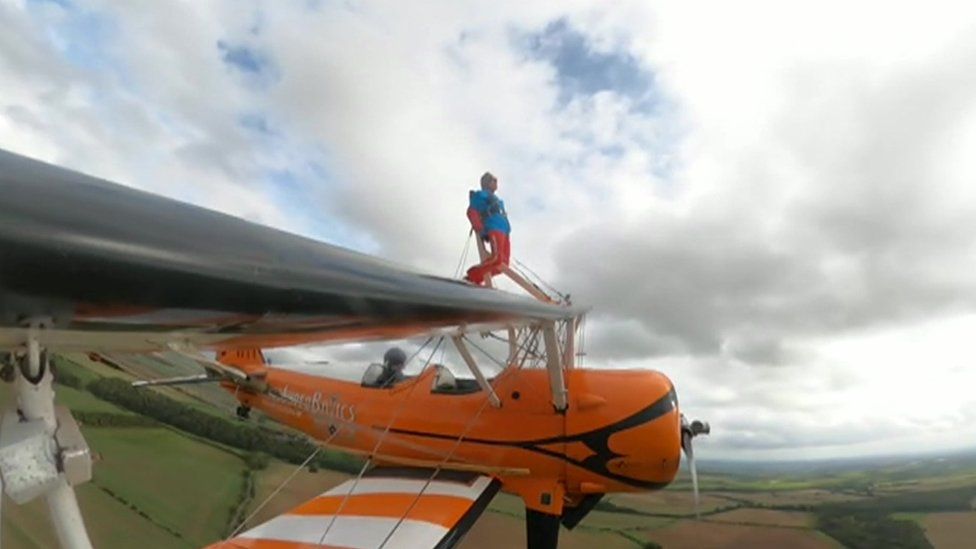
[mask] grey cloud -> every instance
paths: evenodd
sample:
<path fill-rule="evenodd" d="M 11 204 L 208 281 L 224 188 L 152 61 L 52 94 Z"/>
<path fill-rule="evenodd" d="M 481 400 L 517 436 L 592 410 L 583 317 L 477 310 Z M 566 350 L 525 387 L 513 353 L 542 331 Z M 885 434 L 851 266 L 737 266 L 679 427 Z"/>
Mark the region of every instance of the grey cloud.
<path fill-rule="evenodd" d="M 798 362 L 800 358 L 797 353 L 793 351 L 780 339 L 768 334 L 738 334 L 726 339 L 723 351 L 735 358 L 744 362 L 754 364 L 779 365 Z"/>
<path fill-rule="evenodd" d="M 590 319 L 592 321 L 586 333 L 586 353 L 605 360 L 624 359 L 636 356 L 652 357 L 663 355 L 676 354 L 685 350 L 684 343 L 677 338 L 663 336 L 650 332 L 637 320 L 618 321 L 612 317 L 597 315 Z"/>
<path fill-rule="evenodd" d="M 605 312 L 622 318 L 640 321 L 647 330 L 662 337 L 677 338 L 692 352 L 715 353 L 720 351 L 730 322 L 737 327 L 749 327 L 779 311 L 793 315 L 798 298 L 792 291 L 795 286 L 807 286 L 814 274 L 808 260 L 770 249 L 737 227 L 736 220 L 730 219 L 727 224 L 706 224 L 699 220 L 677 221 L 669 227 L 660 222 L 652 222 L 649 227 L 630 227 L 628 231 L 606 228 L 588 231 L 564 243 L 557 252 L 557 260 L 563 267 L 561 285 L 574 291 L 582 302 L 600 303 Z M 580 255 L 589 260 L 578 262 Z M 781 296 L 786 302 L 776 302 Z"/>
<path fill-rule="evenodd" d="M 639 95 L 649 83 L 671 91 L 716 84 L 706 81 L 668 87 L 677 72 L 657 69 L 654 56 L 628 56 L 627 41 L 646 34 L 649 21 L 609 16 L 602 6 L 580 8 L 593 17 L 569 17 L 557 8 L 479 10 L 456 4 L 442 9 L 393 6 L 352 10 L 329 3 L 315 13 L 274 5 L 253 35 L 255 14 L 234 4 L 188 4 L 161 10 L 152 3 L 113 4 L 120 32 L 105 44 L 114 69 L 72 66 L 59 54 L 44 26 L 58 21 L 30 19 L 8 3 L 0 11 L 0 76 L 6 90 L 0 105 L 1 144 L 83 170 L 294 230 L 297 213 L 277 202 L 263 175 L 293 169 L 304 207 L 351 242 L 374 242 L 381 255 L 446 275 L 454 268 L 463 243 L 465 194 L 485 168 L 499 171 L 514 226 L 514 253 L 581 303 L 594 305 L 587 340 L 587 364 L 655 365 L 676 380 L 684 410 L 714 422 L 713 447 L 767 449 L 850 443 L 931 428 L 892 420 L 841 418 L 832 405 L 849 396 L 880 399 L 868 382 L 804 355 L 804 341 L 974 308 L 975 205 L 956 199 L 942 167 L 965 114 L 973 109 L 976 56 L 972 38 L 963 35 L 948 50 L 879 68 L 857 60 L 790 60 L 769 82 L 771 120 L 756 121 L 745 145 L 684 120 L 680 95 L 654 114 L 642 110 Z M 276 79 L 260 87 L 225 64 L 217 41 L 266 55 Z M 574 23 L 542 56 L 529 58 L 511 44 L 509 31 L 532 32 L 562 19 Z M 322 349 L 324 358 L 355 362 L 377 361 L 386 344 Z M 602 31 L 620 37 L 611 49 L 592 49 Z M 302 171 L 310 157 L 329 172 L 324 178 Z M 698 165 L 718 166 L 700 182 Z M 449 352 L 444 361 L 461 365 Z"/>
<path fill-rule="evenodd" d="M 947 216 L 946 176 L 941 167 L 947 145 L 966 120 L 961 115 L 976 108 L 976 77 L 968 68 L 976 64 L 976 43 L 971 39 L 955 48 L 958 53 L 931 66 L 909 66 L 885 78 L 827 67 L 799 65 L 791 69 L 796 88 L 765 139 L 771 146 L 732 166 L 724 175 L 723 190 L 711 200 L 728 199 L 725 212 L 714 203 L 700 204 L 682 216 L 656 213 L 646 221 L 626 227 L 603 222 L 564 240 L 557 251 L 561 285 L 620 321 L 639 321 L 646 332 L 646 342 L 620 346 L 636 355 L 656 349 L 655 340 L 675 337 L 690 352 L 704 354 L 726 351 L 749 362 L 777 364 L 792 359 L 782 345 L 783 338 L 841 333 L 856 328 L 885 325 L 953 312 L 976 310 L 976 284 L 958 270 L 972 264 L 976 236 L 976 204 L 954 203 L 955 213 Z M 772 153 L 802 171 L 803 188 L 782 205 L 760 191 L 750 203 L 749 189 L 792 184 L 760 167 Z"/>

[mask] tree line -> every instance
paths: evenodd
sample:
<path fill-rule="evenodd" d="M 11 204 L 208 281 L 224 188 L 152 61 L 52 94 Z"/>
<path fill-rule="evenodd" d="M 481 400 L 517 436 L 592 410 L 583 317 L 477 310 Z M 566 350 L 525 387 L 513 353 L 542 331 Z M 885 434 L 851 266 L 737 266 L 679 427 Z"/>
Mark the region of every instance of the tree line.
<path fill-rule="evenodd" d="M 971 502 L 976 495 L 976 485 L 957 488 L 921 492 L 908 492 L 903 494 L 873 498 L 869 500 L 825 504 L 816 508 L 818 528 L 846 546 L 854 549 L 883 547 L 895 549 L 928 549 L 932 547 L 923 530 L 915 521 L 894 519 L 890 517 L 894 513 L 965 511 L 971 510 Z"/>
<path fill-rule="evenodd" d="M 87 384 L 84 388 L 99 398 L 146 417 L 189 433 L 209 439 L 222 444 L 250 452 L 263 452 L 287 462 L 299 464 L 315 451 L 316 445 L 304 437 L 216 416 L 194 408 L 154 391 L 135 388 L 126 381 L 116 378 L 101 378 Z M 336 452 L 322 450 L 313 462 L 314 466 L 352 473 L 357 473 L 362 464 L 357 458 Z M 97 423 L 111 424 L 109 419 L 92 417 Z M 70 376 L 67 384 L 79 382 L 76 377 Z M 60 381 L 66 381 L 63 369 L 60 373 Z"/>

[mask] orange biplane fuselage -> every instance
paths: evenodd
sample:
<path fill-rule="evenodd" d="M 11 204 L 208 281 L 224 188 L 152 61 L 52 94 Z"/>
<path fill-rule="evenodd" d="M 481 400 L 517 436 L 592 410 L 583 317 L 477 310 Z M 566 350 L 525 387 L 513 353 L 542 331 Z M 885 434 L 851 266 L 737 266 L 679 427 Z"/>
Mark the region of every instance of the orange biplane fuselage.
<path fill-rule="evenodd" d="M 509 367 L 490 382 L 502 404 L 497 408 L 489 404 L 486 392 L 472 385 L 466 391 L 440 392 L 433 389 L 438 368 L 428 368 L 418 376 L 407 379 L 390 388 L 377 388 L 265 366 L 260 352 L 219 352 L 218 360 L 241 368 L 266 382 L 269 391 L 246 391 L 226 381 L 224 387 L 234 393 L 243 406 L 258 409 L 274 419 L 329 444 L 359 454 L 372 456 L 375 463 L 440 465 L 486 471 L 501 479 L 503 490 L 522 496 L 528 508 L 551 514 L 561 514 L 564 504 L 576 505 L 585 495 L 658 489 L 670 483 L 678 471 L 681 448 L 681 423 L 674 389 L 669 379 L 658 371 L 567 369 L 566 381 L 571 397 L 567 411 L 558 413 L 549 401 L 549 384 L 546 370 Z"/>

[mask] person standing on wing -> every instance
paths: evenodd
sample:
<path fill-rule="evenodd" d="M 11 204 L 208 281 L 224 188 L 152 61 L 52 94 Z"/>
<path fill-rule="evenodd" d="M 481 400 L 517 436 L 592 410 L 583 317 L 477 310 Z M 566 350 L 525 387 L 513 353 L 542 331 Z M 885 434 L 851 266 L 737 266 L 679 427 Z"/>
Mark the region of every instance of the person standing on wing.
<path fill-rule="evenodd" d="M 490 253 L 483 262 L 470 268 L 465 276 L 466 280 L 478 285 L 484 284 L 485 278 L 499 273 L 509 264 L 510 250 L 510 242 L 509 237 L 511 230 L 503 202 L 496 194 L 498 183 L 497 178 L 489 172 L 485 172 L 480 179 L 481 191 L 470 191 L 467 216 L 479 238 L 487 241 L 490 246 Z"/>

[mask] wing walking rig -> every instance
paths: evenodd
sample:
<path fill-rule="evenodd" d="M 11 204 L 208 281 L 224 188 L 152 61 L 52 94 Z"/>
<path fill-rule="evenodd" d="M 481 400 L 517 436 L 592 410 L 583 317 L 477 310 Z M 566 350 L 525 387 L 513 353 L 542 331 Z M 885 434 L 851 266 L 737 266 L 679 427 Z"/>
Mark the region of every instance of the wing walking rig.
<path fill-rule="evenodd" d="M 574 367 L 576 339 L 584 309 L 554 300 L 513 270 L 506 273 L 534 297 L 525 297 L 422 274 L 357 253 L 0 151 L 0 352 L 5 380 L 13 380 L 18 404 L 0 420 L 0 475 L 3 492 L 18 504 L 43 496 L 47 501 L 58 538 L 63 548 L 91 547 L 72 487 L 91 479 L 90 451 L 69 411 L 55 405 L 49 356 L 69 352 L 130 353 L 177 353 L 198 361 L 207 373 L 175 382 L 218 380 L 241 393 L 242 405 L 297 406 L 302 398 L 279 388 L 283 373 L 203 357 L 201 350 L 216 350 L 218 357 L 242 356 L 256 349 L 304 344 L 393 339 L 430 335 L 451 339 L 476 381 L 479 394 L 493 414 L 514 413 L 530 404 L 504 384 L 518 375 L 487 380 L 470 349 L 468 334 L 507 332 L 507 365 L 540 362 L 535 387 L 548 387 L 541 424 L 558 428 L 553 438 L 540 426 L 536 438 L 514 440 L 487 434 L 476 421 L 464 433 L 471 441 L 467 466 L 451 452 L 432 460 L 380 455 L 372 428 L 353 425 L 348 449 L 363 447 L 370 459 L 385 464 L 217 547 L 449 547 L 456 543 L 500 487 L 542 497 L 527 510 L 529 546 L 554 547 L 559 524 L 574 525 L 600 498 L 585 496 L 617 485 L 644 489 L 663 486 L 638 457 L 624 454 L 636 426 L 666 424 L 667 436 L 656 442 L 668 456 L 696 434 L 679 418 L 673 388 L 662 375 L 654 381 L 650 404 L 637 406 L 607 426 L 592 424 L 584 411 L 601 406 L 601 398 L 584 392 L 597 379 Z M 494 461 L 549 460 L 579 476 L 570 495 L 534 487 L 532 477 L 519 479 L 509 463 L 469 465 L 484 456 Z M 451 446 L 444 433 L 403 430 L 390 436 L 403 445 Z M 672 478 L 678 463 L 666 457 L 661 478 Z M 321 416 L 295 426 L 316 435 Z M 584 390 L 574 402 L 567 388 L 574 384 Z M 377 416 L 374 421 L 389 428 L 394 418 Z M 422 382 L 440 383 L 433 370 Z M 497 416 L 503 423 L 528 415 Z M 298 387 L 304 380 L 292 377 L 285 381 Z M 397 399 L 395 389 L 382 398 Z"/>

